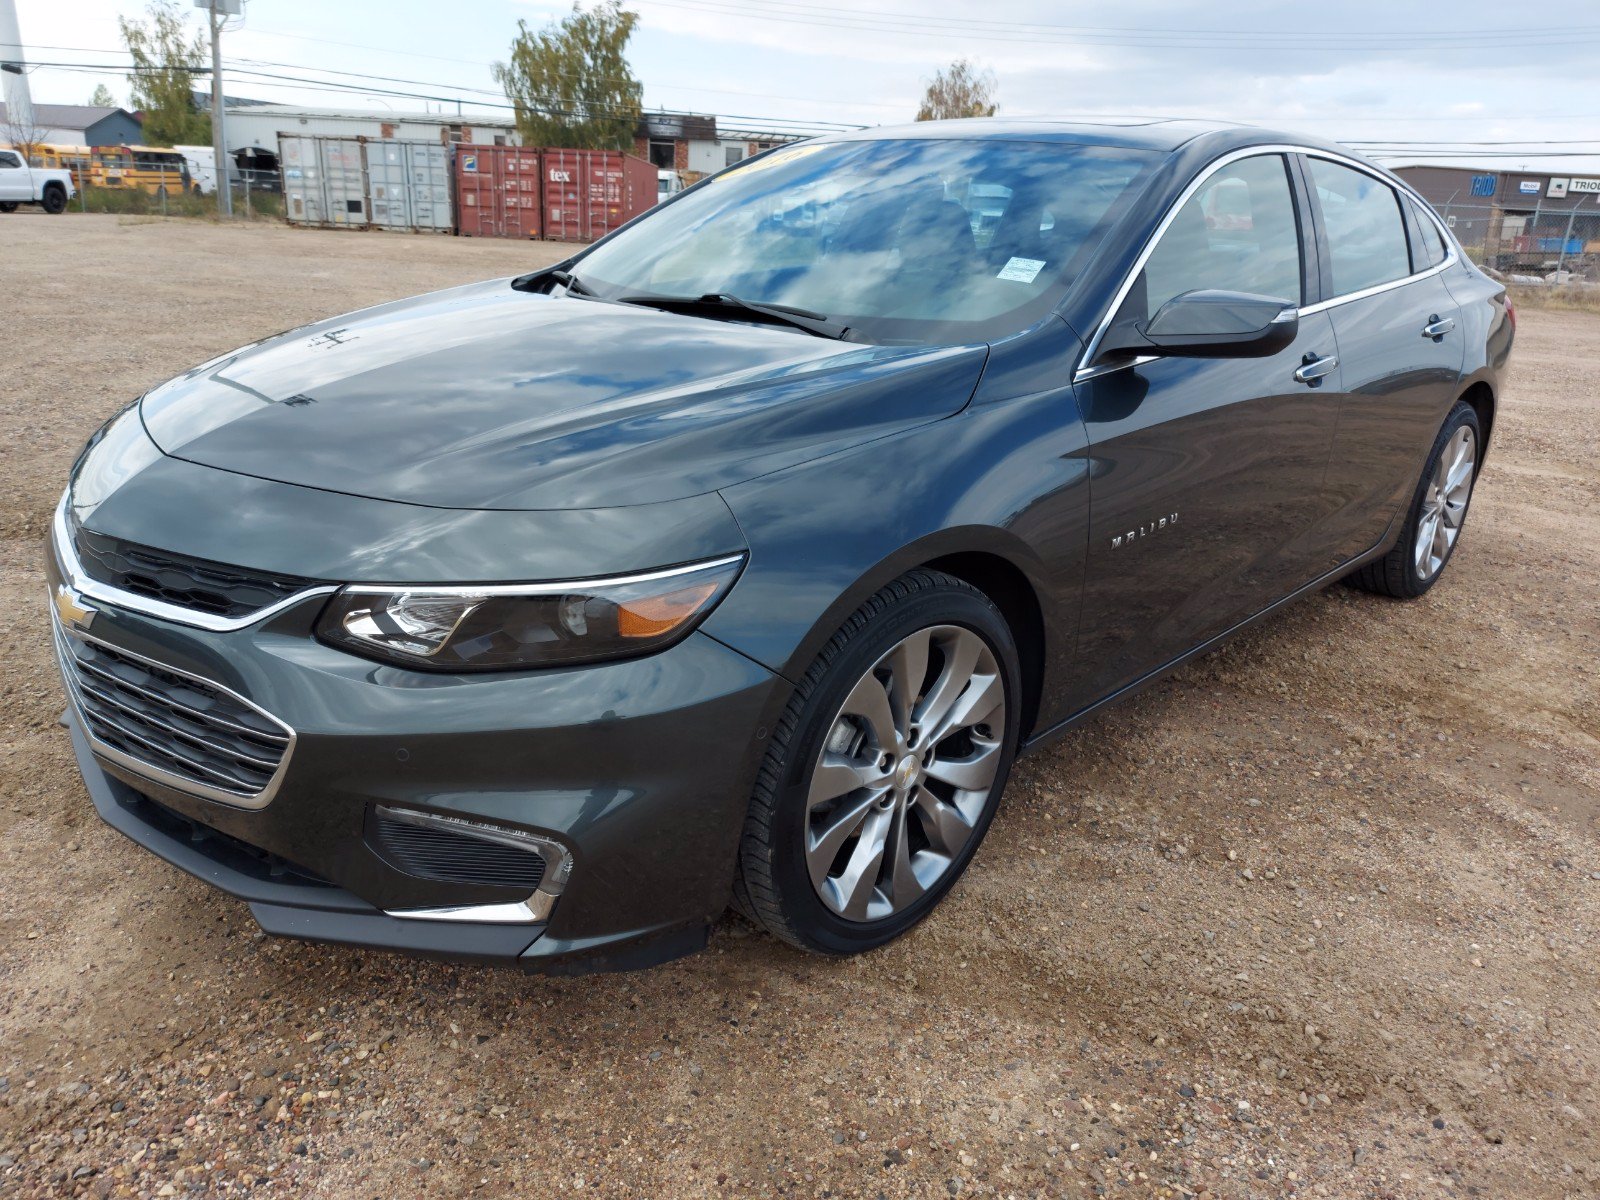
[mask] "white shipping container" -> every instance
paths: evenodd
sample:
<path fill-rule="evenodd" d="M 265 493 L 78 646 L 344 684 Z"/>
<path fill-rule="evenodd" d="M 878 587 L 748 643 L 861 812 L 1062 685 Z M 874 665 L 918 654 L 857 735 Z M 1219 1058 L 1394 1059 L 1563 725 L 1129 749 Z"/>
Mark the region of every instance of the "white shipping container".
<path fill-rule="evenodd" d="M 389 141 L 367 141 L 365 146 L 372 224 L 389 229 L 450 232 L 453 226 L 450 198 L 451 157 L 449 147 L 423 142 Z"/>
<path fill-rule="evenodd" d="M 452 167 L 451 147 L 436 143 L 387 139 L 346 138 L 280 133 L 278 139 L 287 220 L 294 224 L 449 233 L 453 228 L 450 183 Z"/>

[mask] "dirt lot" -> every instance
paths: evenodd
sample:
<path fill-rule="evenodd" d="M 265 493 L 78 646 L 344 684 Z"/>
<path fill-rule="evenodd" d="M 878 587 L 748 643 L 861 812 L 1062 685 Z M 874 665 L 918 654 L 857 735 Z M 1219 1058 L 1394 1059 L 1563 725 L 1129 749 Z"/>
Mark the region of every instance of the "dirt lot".
<path fill-rule="evenodd" d="M 0 684 L 0 1190 L 9 1195 L 505 1195 L 901 1197 L 1088 1195 L 1577 1197 L 1600 1193 L 1600 685 L 1600 317 L 1525 311 L 1513 374 L 1466 537 L 1443 585 L 1407 606 L 1337 588 L 1299 605 L 1021 765 L 975 867 L 932 921 L 892 948 L 848 963 L 805 957 L 729 918 L 705 954 L 642 974 L 554 980 L 264 939 L 240 906 L 139 851 L 93 817 L 56 718 L 64 705 L 49 652 L 38 544 L 74 453 L 96 423 L 150 384 L 239 343 L 343 309 L 551 261 L 542 245 L 20 213 L 0 220 L 7 296 L 0 355 L 0 637 L 12 651 Z"/>

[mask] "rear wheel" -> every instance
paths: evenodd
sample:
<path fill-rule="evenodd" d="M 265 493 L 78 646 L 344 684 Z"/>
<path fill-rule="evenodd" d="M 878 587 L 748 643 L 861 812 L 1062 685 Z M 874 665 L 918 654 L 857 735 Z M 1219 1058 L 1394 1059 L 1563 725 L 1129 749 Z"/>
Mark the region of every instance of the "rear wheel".
<path fill-rule="evenodd" d="M 913 571 L 874 596 L 836 633 L 807 673 L 774 733 L 757 785 L 742 840 L 735 900 L 744 912 L 775 935 L 810 951 L 841 956 L 874 948 L 900 935 L 927 915 L 962 874 L 989 826 L 1007 778 L 1017 741 L 1019 672 L 1014 641 L 998 609 L 979 591 L 941 572 Z"/>
<path fill-rule="evenodd" d="M 1463 529 L 1481 454 L 1481 430 L 1475 410 L 1465 402 L 1459 400 L 1439 431 L 1415 493 L 1402 534 L 1388 554 L 1360 568 L 1349 577 L 1351 583 L 1364 590 L 1400 598 L 1415 598 L 1425 593 L 1437 581 L 1454 552 Z"/>
<path fill-rule="evenodd" d="M 64 188 L 57 184 L 46 186 L 41 201 L 41 205 L 45 212 L 51 214 L 59 214 L 67 207 L 67 196 Z"/>

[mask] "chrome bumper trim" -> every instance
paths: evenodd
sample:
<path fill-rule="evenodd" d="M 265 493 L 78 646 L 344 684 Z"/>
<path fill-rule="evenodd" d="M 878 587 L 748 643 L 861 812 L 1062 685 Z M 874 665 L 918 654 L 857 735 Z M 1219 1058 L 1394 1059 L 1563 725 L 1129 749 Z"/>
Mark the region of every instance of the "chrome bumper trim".
<path fill-rule="evenodd" d="M 136 594 L 93 579 L 84 572 L 71 541 L 66 519 L 69 493 L 64 493 L 55 511 L 52 541 L 58 565 L 67 584 L 81 595 L 124 609 L 179 624 L 215 632 L 232 632 L 249 627 L 313 597 L 329 595 L 337 590 L 337 585 L 319 585 L 304 589 L 275 603 L 243 616 L 233 618 L 204 613 Z"/>
<path fill-rule="evenodd" d="M 545 860 L 545 872 L 537 890 L 524 900 L 505 903 L 410 909 L 386 910 L 386 915 L 405 920 L 511 924 L 546 923 L 569 877 L 572 859 L 567 847 L 555 839 L 508 827 L 491 825 L 447 815 L 382 805 L 378 811 L 391 818 L 419 825 L 436 827 L 457 834 L 534 850 Z"/>

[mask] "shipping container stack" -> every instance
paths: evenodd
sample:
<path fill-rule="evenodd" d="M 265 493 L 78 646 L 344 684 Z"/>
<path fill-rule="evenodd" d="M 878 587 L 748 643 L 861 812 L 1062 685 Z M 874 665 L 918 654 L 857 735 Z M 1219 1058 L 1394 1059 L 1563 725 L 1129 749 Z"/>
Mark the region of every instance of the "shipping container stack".
<path fill-rule="evenodd" d="M 658 200 L 657 171 L 648 161 L 620 151 L 462 144 L 453 147 L 431 142 L 279 134 L 279 153 L 288 219 L 291 224 L 455 233 L 473 237 L 534 238 L 585 243 L 599 239 L 649 209 Z"/>

